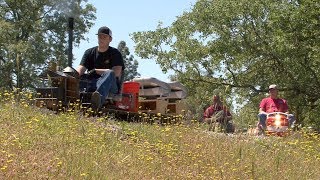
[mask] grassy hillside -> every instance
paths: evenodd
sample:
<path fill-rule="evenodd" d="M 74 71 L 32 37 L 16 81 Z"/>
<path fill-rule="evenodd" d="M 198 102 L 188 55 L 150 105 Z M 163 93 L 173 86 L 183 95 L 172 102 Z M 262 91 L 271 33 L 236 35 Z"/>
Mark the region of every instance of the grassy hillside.
<path fill-rule="evenodd" d="M 22 100 L 18 104 L 8 93 L 0 95 L 0 179 L 320 179 L 320 139 L 318 135 L 299 133 L 284 138 L 270 137 L 256 137 L 238 134 L 234 135 L 215 134 L 205 131 L 205 125 L 194 123 L 163 126 L 155 124 L 133 123 L 114 121 L 112 117 L 94 118 L 88 118 L 81 116 L 76 111 L 57 115 L 52 112 L 32 106 Z"/>

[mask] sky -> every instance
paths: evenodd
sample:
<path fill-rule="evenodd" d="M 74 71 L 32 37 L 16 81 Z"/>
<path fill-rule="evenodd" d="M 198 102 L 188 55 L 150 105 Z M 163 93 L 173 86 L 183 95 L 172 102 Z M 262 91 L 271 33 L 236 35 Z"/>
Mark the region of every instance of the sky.
<path fill-rule="evenodd" d="M 160 20 L 163 24 L 163 26 L 171 26 L 171 23 L 175 21 L 178 16 L 182 15 L 184 11 L 190 11 L 192 7 L 196 2 L 196 0 L 159 0 L 155 1 L 151 0 L 119 0 L 111 2 L 108 0 L 88 0 L 88 2 L 97 8 L 96 15 L 97 18 L 94 25 L 85 36 L 89 41 L 81 41 L 79 47 L 73 47 L 73 54 L 75 59 L 73 63 L 74 68 L 78 66 L 85 50 L 94 46 L 97 46 L 97 39 L 96 34 L 100 26 L 108 26 L 112 31 L 113 39 L 109 46 L 117 48 L 120 41 L 125 41 L 130 51 L 130 55 L 132 55 L 139 61 L 138 71 L 141 75 L 141 77 L 154 77 L 165 82 L 169 82 L 169 75 L 174 73 L 170 71 L 166 74 L 162 73 L 160 66 L 151 59 L 142 59 L 134 54 L 134 43 L 130 36 L 134 32 L 155 30 Z"/>

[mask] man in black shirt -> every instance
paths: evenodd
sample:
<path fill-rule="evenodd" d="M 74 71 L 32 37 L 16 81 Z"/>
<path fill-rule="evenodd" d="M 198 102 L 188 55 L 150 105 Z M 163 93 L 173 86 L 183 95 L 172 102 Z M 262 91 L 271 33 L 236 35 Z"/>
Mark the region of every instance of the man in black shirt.
<path fill-rule="evenodd" d="M 91 99 L 92 109 L 99 109 L 104 102 L 106 97 L 110 92 L 114 94 L 119 93 L 121 84 L 121 77 L 123 73 L 124 67 L 125 69 L 123 59 L 121 53 L 117 49 L 110 46 L 109 45 L 112 40 L 112 32 L 108 27 L 104 26 L 99 29 L 97 34 L 98 36 L 98 46 L 90 48 L 85 51 L 79 66 L 76 69 L 81 77 L 87 70 L 87 78 L 90 82 L 91 88 L 87 91 L 92 91 L 93 93 Z"/>

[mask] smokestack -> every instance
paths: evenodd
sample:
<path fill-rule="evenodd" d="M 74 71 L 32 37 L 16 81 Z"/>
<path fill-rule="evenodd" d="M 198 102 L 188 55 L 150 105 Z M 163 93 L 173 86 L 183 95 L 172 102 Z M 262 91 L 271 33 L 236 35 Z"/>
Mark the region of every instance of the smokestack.
<path fill-rule="evenodd" d="M 73 53 L 72 54 L 73 44 L 73 35 L 74 23 L 74 19 L 73 17 L 69 17 L 68 20 L 68 32 L 69 36 L 68 43 L 68 66 L 71 67 L 72 67 Z"/>

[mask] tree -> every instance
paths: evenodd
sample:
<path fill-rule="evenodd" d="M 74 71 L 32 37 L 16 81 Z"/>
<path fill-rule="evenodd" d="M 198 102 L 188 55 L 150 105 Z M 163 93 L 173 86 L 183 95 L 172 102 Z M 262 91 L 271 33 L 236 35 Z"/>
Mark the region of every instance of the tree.
<path fill-rule="evenodd" d="M 191 92 L 195 92 L 197 84 L 207 84 L 207 90 L 218 88 L 229 96 L 229 101 L 253 104 L 249 107 L 257 107 L 260 100 L 268 90 L 268 85 L 275 83 L 279 85 L 284 97 L 289 100 L 289 104 L 300 122 L 308 120 L 314 124 L 319 121 L 314 118 L 320 115 L 319 107 L 320 91 L 320 55 L 319 48 L 320 44 L 319 17 L 319 2 L 315 0 L 302 0 L 282 1 L 268 0 L 264 1 L 256 0 L 251 1 L 243 0 L 236 1 L 228 0 L 215 1 L 207 0 L 199 0 L 193 7 L 190 12 L 185 12 L 169 27 L 162 27 L 161 22 L 155 31 L 135 32 L 132 37 L 136 44 L 135 52 L 142 58 L 154 58 L 164 70 L 170 69 L 175 71 L 178 79 L 184 83 Z"/>
<path fill-rule="evenodd" d="M 136 59 L 135 60 L 133 55 L 130 55 L 130 53 L 129 49 L 126 45 L 125 41 L 121 41 L 118 46 L 118 49 L 121 53 L 124 60 L 125 66 L 124 77 L 124 81 L 128 81 L 133 79 L 135 77 L 140 75 L 137 71 L 138 65 L 138 61 Z"/>
<path fill-rule="evenodd" d="M 35 1 L 31 0 L 18 1 L 10 0 L 0 0 L 1 25 L 0 34 L 0 62 L 1 66 L 0 83 L 1 87 L 6 87 L 10 89 L 17 88 L 33 88 L 36 84 L 36 78 L 40 71 L 42 71 L 48 66 L 49 62 L 55 62 L 62 66 L 67 66 L 67 37 L 68 17 L 75 17 L 74 40 L 74 45 L 77 46 L 84 37 L 84 33 L 88 32 L 93 23 L 96 18 L 94 14 L 96 10 L 91 4 L 87 4 L 85 0 L 73 0 L 69 1 L 59 0 L 52 1 L 52 0 Z"/>

